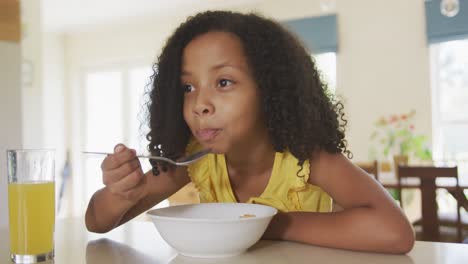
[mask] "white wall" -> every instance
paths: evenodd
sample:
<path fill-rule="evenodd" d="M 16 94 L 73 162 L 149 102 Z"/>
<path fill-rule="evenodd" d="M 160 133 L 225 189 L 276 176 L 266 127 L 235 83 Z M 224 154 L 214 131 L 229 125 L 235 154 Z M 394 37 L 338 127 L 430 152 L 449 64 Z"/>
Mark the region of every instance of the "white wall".
<path fill-rule="evenodd" d="M 370 143 L 369 137 L 374 127 L 374 122 L 380 117 L 385 115 L 406 113 L 413 109 L 417 112 L 415 123 L 417 132 L 424 133 L 431 139 L 431 111 L 429 57 L 429 52 L 426 44 L 424 0 L 335 0 L 335 9 L 338 19 L 338 33 L 339 49 L 337 59 L 337 94 L 341 96 L 345 103 L 345 109 L 349 122 L 347 136 L 349 147 L 353 153 L 356 161 L 367 160 Z M 320 1 L 299 0 L 293 1 L 275 1 L 265 1 L 262 5 L 257 5 L 256 9 L 269 16 L 279 19 L 288 19 L 316 15 L 321 13 Z"/>
<path fill-rule="evenodd" d="M 72 123 L 66 119 L 65 106 L 65 80 L 66 73 L 63 34 L 48 33 L 42 35 L 42 57 L 41 64 L 43 69 L 42 83 L 41 87 L 42 95 L 40 102 L 42 106 L 42 127 L 43 131 L 41 144 L 43 148 L 55 149 L 55 163 L 56 195 L 58 199 L 59 189 L 62 181 L 60 176 L 65 162 L 66 151 L 68 147 L 66 139 L 66 124 Z M 60 217 L 66 209 L 63 205 L 58 215 Z"/>
<path fill-rule="evenodd" d="M 23 114 L 23 142 L 25 148 L 43 148 L 44 123 L 43 122 L 43 104 L 42 100 L 43 96 L 42 73 L 42 33 L 40 11 L 40 0 L 21 0 L 21 19 L 22 27 L 21 50 L 22 60 L 30 65 L 32 76 L 27 78 L 32 81 L 22 86 Z"/>
<path fill-rule="evenodd" d="M 81 152 L 84 147 L 83 136 L 84 126 L 83 128 L 84 110 L 82 109 L 84 102 L 83 79 L 83 75 L 86 70 L 109 66 L 118 66 L 124 64 L 133 64 L 137 63 L 150 66 L 156 54 L 156 50 L 163 40 L 160 28 L 156 28 L 149 33 L 148 29 L 143 30 L 139 27 L 121 25 L 117 28 L 104 28 L 98 31 L 92 32 L 84 32 L 71 35 L 66 35 L 64 40 L 65 46 L 65 61 L 68 66 L 67 71 L 67 82 L 68 88 L 66 92 L 67 96 L 66 103 L 66 117 L 69 126 L 67 128 L 68 133 L 66 143 L 72 151 L 71 155 L 73 167 L 73 173 L 71 181 L 73 189 L 68 189 L 68 195 L 69 201 L 73 206 L 68 213 L 77 216 L 81 215 L 88 202 L 88 197 L 85 195 L 82 177 L 99 177 L 99 175 L 83 175 L 82 168 L 82 156 Z M 167 27 L 160 27 L 167 31 Z"/>
<path fill-rule="evenodd" d="M 333 11 L 338 17 L 338 29 L 339 49 L 337 65 L 337 93 L 345 100 L 345 108 L 349 121 L 347 139 L 357 161 L 368 159 L 369 139 L 374 121 L 383 115 L 402 113 L 414 109 L 418 112 L 415 124 L 417 132 L 424 132 L 430 139 L 431 135 L 431 113 L 430 98 L 429 57 L 425 39 L 424 5 L 422 0 L 356 0 L 352 1 L 337 0 Z M 157 55 L 166 38 L 187 14 L 182 12 L 169 19 L 162 21 L 148 20 L 143 23 L 121 25 L 114 27 L 105 27 L 92 31 L 70 34 L 67 40 L 68 54 L 72 68 L 70 74 L 75 77 L 78 73 L 78 67 L 100 63 L 124 61 L 139 58 L 149 59 Z M 282 20 L 323 14 L 319 0 L 301 0 L 289 1 L 271 0 L 256 3 L 250 6 L 236 7 L 239 12 L 256 11 L 273 18 Z"/>
<path fill-rule="evenodd" d="M 6 149 L 22 148 L 21 130 L 21 101 L 20 78 L 20 45 L 17 43 L 0 41 L 0 122 L 1 126 L 0 129 L 0 227 L 7 225 L 8 221 L 7 171 L 6 166 Z"/>
<path fill-rule="evenodd" d="M 194 11 L 181 10 L 176 14 L 155 15 L 149 18 L 142 17 L 137 20 L 116 22 L 62 34 L 39 34 L 41 17 L 37 1 L 23 0 L 30 8 L 24 11 L 31 33 L 23 43 L 24 57 L 36 62 L 34 84 L 29 88 L 23 88 L 24 146 L 57 148 L 57 178 L 63 163 L 64 153 L 67 148 L 72 150 L 72 164 L 75 168 L 72 180 L 73 190 L 68 186 L 69 204 L 73 204 L 74 211 L 68 214 L 80 215 L 87 202 L 82 192 L 72 192 L 83 188 L 79 168 L 83 146 L 83 108 L 82 74 L 86 69 L 106 66 L 138 63 L 151 65 L 170 33 Z M 349 122 L 347 138 L 356 161 L 368 160 L 369 138 L 375 120 L 383 115 L 405 112 L 415 108 L 417 112 L 416 129 L 431 137 L 431 119 L 429 71 L 429 58 L 425 40 L 424 10 L 423 0 L 352 0 L 330 0 L 336 3 L 328 13 L 336 13 L 338 18 L 339 52 L 337 58 L 337 93 L 343 97 Z M 272 0 L 260 0 L 252 3 L 223 8 L 244 12 L 254 11 L 278 20 L 284 20 L 325 14 L 321 7 L 320 0 L 296 0 L 292 1 Z"/>
<path fill-rule="evenodd" d="M 39 148 L 53 149 L 56 151 L 55 160 L 55 174 L 57 194 L 61 183 L 60 174 L 63 167 L 66 149 L 65 132 L 65 95 L 64 79 L 66 76 L 64 56 L 64 43 L 62 34 L 47 33 L 43 33 L 41 10 L 41 0 L 21 0 L 21 21 L 24 26 L 22 30 L 21 49 L 22 60 L 31 65 L 32 72 L 32 76 L 26 78 L 32 81 L 29 83 L 23 83 L 22 88 L 22 127 L 23 147 L 28 149 Z"/>
<path fill-rule="evenodd" d="M 369 136 L 373 128 L 373 122 L 383 115 L 405 113 L 412 109 L 417 111 L 415 123 L 416 131 L 425 133 L 431 139 L 431 110 L 429 60 L 429 51 L 426 43 L 424 9 L 423 1 L 413 0 L 395 0 L 391 1 L 379 0 L 356 0 L 352 1 L 340 1 L 338 7 L 340 50 L 338 60 L 338 93 L 343 95 L 346 102 L 346 109 L 350 122 L 348 137 L 351 149 L 359 160 L 367 159 L 369 144 Z"/>

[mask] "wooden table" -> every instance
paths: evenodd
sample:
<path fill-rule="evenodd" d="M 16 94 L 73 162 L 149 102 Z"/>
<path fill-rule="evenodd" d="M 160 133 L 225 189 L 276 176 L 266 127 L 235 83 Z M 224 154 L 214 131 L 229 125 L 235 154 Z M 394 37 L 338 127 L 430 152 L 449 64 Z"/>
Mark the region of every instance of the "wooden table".
<path fill-rule="evenodd" d="M 403 189 L 419 189 L 421 192 L 421 199 L 422 217 L 429 219 L 437 219 L 438 217 L 437 209 L 434 205 L 437 203 L 436 198 L 436 189 L 445 189 L 457 199 L 457 195 L 461 202 L 463 207 L 468 208 L 468 202 L 465 195 L 463 193 L 464 190 L 468 190 L 468 179 L 460 177 L 459 182 L 460 189 L 462 193 L 457 193 L 454 180 L 452 179 L 443 179 L 445 178 L 437 179 L 429 177 L 428 178 L 424 178 L 419 181 L 419 179 L 403 179 L 400 187 Z M 423 236 L 424 240 L 433 241 L 438 241 L 439 239 L 438 225 L 430 221 L 422 221 Z M 379 179 L 383 186 L 390 189 L 399 187 L 398 185 L 396 176 L 392 173 L 381 173 Z"/>
<path fill-rule="evenodd" d="M 56 230 L 55 257 L 54 263 L 81 264 L 130 263 L 170 263 L 174 264 L 183 263 L 195 264 L 200 263 L 240 264 L 245 263 L 251 264 L 264 263 L 274 264 L 295 263 L 318 263 L 322 264 L 333 263 L 361 264 L 365 263 L 380 264 L 398 263 L 403 264 L 437 264 L 448 263 L 452 264 L 467 263 L 468 255 L 468 245 L 461 244 L 426 242 L 416 242 L 415 247 L 408 255 L 395 255 L 367 253 L 325 248 L 291 242 L 277 241 L 261 241 L 247 252 L 236 257 L 221 259 L 198 259 L 179 256 L 176 251 L 166 244 L 154 227 L 151 222 L 139 221 L 133 221 L 106 234 L 95 234 L 87 232 L 82 219 L 57 220 Z M 9 255 L 7 229 L 0 229 L 0 263 L 9 263 Z"/>

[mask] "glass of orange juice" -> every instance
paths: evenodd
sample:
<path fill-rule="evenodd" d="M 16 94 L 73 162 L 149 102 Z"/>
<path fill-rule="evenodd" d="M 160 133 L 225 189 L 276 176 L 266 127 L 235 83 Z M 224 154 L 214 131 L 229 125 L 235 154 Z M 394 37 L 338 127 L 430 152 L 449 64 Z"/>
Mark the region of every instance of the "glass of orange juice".
<path fill-rule="evenodd" d="M 52 150 L 7 150 L 8 189 L 9 217 L 10 249 L 10 257 L 13 262 L 18 263 L 32 263 L 50 260 L 54 258 L 54 236 L 55 214 L 55 191 L 54 174 L 55 152 Z"/>

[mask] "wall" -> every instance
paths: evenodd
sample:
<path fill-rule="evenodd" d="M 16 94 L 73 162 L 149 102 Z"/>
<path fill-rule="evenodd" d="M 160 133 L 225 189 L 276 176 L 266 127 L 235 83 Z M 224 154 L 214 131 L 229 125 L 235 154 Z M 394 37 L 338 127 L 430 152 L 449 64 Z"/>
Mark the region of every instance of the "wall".
<path fill-rule="evenodd" d="M 20 79 L 20 45 L 17 43 L 0 41 L 0 73 L 0 121 L 1 125 L 0 134 L 0 226 L 6 225 L 8 213 L 7 206 L 7 180 L 6 157 L 6 149 L 22 148 L 21 131 L 21 102 Z"/>
<path fill-rule="evenodd" d="M 43 104 L 42 100 L 44 95 L 43 92 L 42 77 L 42 35 L 40 11 L 40 0 L 21 0 L 21 22 L 24 26 L 22 32 L 21 46 L 22 54 L 22 59 L 28 66 L 31 70 L 31 76 L 27 77 L 28 81 L 22 86 L 23 114 L 23 142 L 25 148 L 43 148 L 43 136 L 44 132 L 43 113 Z"/>
<path fill-rule="evenodd" d="M 336 13 L 338 18 L 338 27 L 339 50 L 337 58 L 337 93 L 345 101 L 345 109 L 349 122 L 347 137 L 355 161 L 368 160 L 369 139 L 375 120 L 384 115 L 402 113 L 414 109 L 418 112 L 415 124 L 417 132 L 424 132 L 430 139 L 431 135 L 431 121 L 429 55 L 425 39 L 424 0 L 359 0 L 349 1 L 343 0 L 329 1 L 335 4 L 326 13 L 322 8 L 319 0 L 297 0 L 293 1 L 265 0 L 250 5 L 238 6 L 230 9 L 244 12 L 255 11 L 278 20 L 282 20 L 321 15 L 327 13 Z M 115 23 L 109 26 L 97 26 L 79 31 L 67 32 L 61 41 L 64 49 L 66 70 L 65 75 L 65 117 L 68 121 L 66 143 L 73 151 L 72 158 L 74 165 L 81 161 L 80 151 L 82 147 L 82 103 L 81 78 L 83 71 L 89 68 L 136 62 L 150 64 L 158 54 L 167 37 L 192 12 L 181 10 L 177 14 L 147 18 L 143 18 L 130 22 Z M 82 203 L 81 208 L 86 204 L 81 193 L 73 193 L 73 204 Z M 74 190 L 81 190 L 78 179 L 82 173 L 75 169 Z M 79 208 L 74 214 L 80 214 Z"/>
<path fill-rule="evenodd" d="M 38 98 L 41 104 L 42 116 L 42 127 L 43 131 L 41 141 L 41 147 L 51 149 L 55 149 L 55 164 L 56 194 L 58 199 L 60 185 L 62 181 L 61 176 L 65 159 L 67 147 L 66 140 L 66 124 L 71 123 L 70 120 L 66 119 L 65 106 L 65 81 L 66 73 L 63 34 L 47 33 L 42 35 L 42 55 L 41 64 L 43 68 L 42 83 L 41 87 L 42 93 L 41 98 Z M 59 218 L 67 208 L 62 206 L 58 214 Z"/>
<path fill-rule="evenodd" d="M 429 57 L 429 53 L 426 42 L 425 25 L 424 0 L 396 0 L 392 1 L 380 0 L 356 0 L 352 1 L 340 0 L 330 2 L 335 2 L 335 9 L 338 19 L 338 30 L 339 50 L 337 58 L 337 94 L 341 96 L 345 104 L 345 109 L 349 122 L 347 136 L 349 147 L 353 153 L 355 161 L 363 161 L 369 158 L 368 152 L 370 145 L 369 137 L 373 128 L 373 123 L 380 117 L 384 115 L 403 113 L 415 109 L 417 113 L 415 124 L 417 132 L 425 133 L 431 139 L 431 111 Z M 288 19 L 296 17 L 312 16 L 320 13 L 320 1 L 305 1 L 266 1 L 263 6 L 258 4 L 257 9 L 270 16 L 279 19 Z"/>
<path fill-rule="evenodd" d="M 44 51 L 42 43 L 43 38 L 40 20 L 40 1 L 34 0 L 22 0 L 21 5 L 21 22 L 23 26 L 21 40 L 13 38 L 16 42 L 8 42 L 0 41 L 0 120 L 1 124 L 0 135 L 0 225 L 4 225 L 7 220 L 7 189 L 6 162 L 5 150 L 9 148 L 52 148 L 57 150 L 56 157 L 56 176 L 58 176 L 63 163 L 65 134 L 64 129 L 64 90 L 63 78 L 65 77 L 63 57 L 63 42 L 60 35 L 47 34 Z M 21 84 L 20 65 L 23 60 L 29 71 Z M 19 31 L 20 16 L 18 7 L 17 23 Z M 58 177 L 57 187 L 61 185 Z M 48 69 L 43 73 L 42 68 Z"/>
<path fill-rule="evenodd" d="M 0 29 L 5 30 L 7 27 L 9 30 L 8 34 L 0 34 L 0 41 L 0 127 L 0 227 L 8 225 L 8 208 L 6 154 L 7 149 L 22 148 L 21 130 L 21 101 L 20 78 L 20 62 L 21 50 L 18 42 L 19 30 L 19 11 L 18 4 L 16 1 L 16 6 L 9 5 L 8 8 L 14 8 L 8 10 L 7 14 L 12 15 L 7 17 L 0 15 Z M 0 3 L 0 8 L 4 8 L 8 1 Z"/>
<path fill-rule="evenodd" d="M 337 92 L 345 102 L 345 108 L 349 121 L 347 139 L 357 161 L 368 159 L 369 137 L 372 130 L 374 121 L 383 115 L 406 112 L 413 108 L 417 111 L 416 130 L 424 133 L 431 138 L 431 113 L 430 98 L 429 57 L 425 39 L 424 9 L 423 0 L 397 0 L 393 1 L 379 0 L 359 0 L 351 1 L 339 0 L 329 1 L 335 5 L 327 12 L 337 12 L 339 29 L 338 28 L 339 50 L 337 61 Z M 150 20 L 138 25 L 137 24 L 99 29 L 91 31 L 70 34 L 68 39 L 69 47 L 70 65 L 76 67 L 88 64 L 125 60 L 133 57 L 152 58 L 158 53 L 166 37 L 187 14 L 181 13 L 162 23 Z M 305 0 L 287 1 L 271 0 L 256 3 L 250 6 L 236 7 L 235 10 L 246 12 L 255 11 L 279 20 L 283 20 L 324 14 L 318 0 Z M 71 71 L 72 75 L 77 73 L 76 69 Z"/>
<path fill-rule="evenodd" d="M 363 160 L 367 159 L 367 152 L 369 145 L 369 135 L 373 128 L 373 122 L 383 115 L 407 112 L 411 109 L 415 109 L 417 113 L 415 123 L 416 131 L 425 133 L 431 139 L 431 106 L 429 60 L 429 51 L 426 44 L 424 10 L 423 1 L 408 1 L 404 0 L 392 1 L 379 0 L 375 1 L 358 0 L 356 1 L 340 1 L 338 6 L 340 50 L 338 60 L 338 91 L 346 101 L 346 109 L 351 123 L 348 135 L 350 146 L 357 159 Z"/>
<path fill-rule="evenodd" d="M 63 166 L 66 148 L 65 141 L 65 96 L 64 79 L 66 76 L 64 56 L 64 43 L 62 34 L 48 33 L 43 32 L 41 12 L 41 1 L 37 0 L 23 0 L 21 3 L 21 20 L 24 27 L 22 34 L 21 45 L 21 53 L 22 61 L 30 67 L 29 76 L 24 76 L 28 81 L 23 82 L 22 89 L 22 125 L 23 129 L 22 133 L 23 147 L 29 149 L 37 149 L 46 148 L 55 150 L 55 163 L 56 195 L 58 193 L 61 182 L 60 174 L 62 170 Z"/>
<path fill-rule="evenodd" d="M 68 189 L 68 204 L 73 205 L 67 213 L 76 216 L 82 215 L 88 202 L 88 199 L 85 194 L 82 177 L 99 177 L 99 175 L 83 175 L 82 168 L 82 157 L 84 128 L 83 125 L 84 119 L 82 107 L 84 103 L 83 79 L 83 73 L 90 68 L 97 68 L 112 65 L 132 64 L 136 63 L 150 66 L 157 53 L 157 50 L 163 40 L 162 36 L 168 35 L 161 32 L 170 31 L 169 27 L 161 26 L 152 30 L 148 31 L 148 29 L 143 30 L 139 27 L 121 25 L 117 28 L 103 28 L 98 31 L 92 32 L 82 32 L 64 36 L 65 60 L 67 66 L 67 73 L 66 84 L 67 85 L 65 108 L 67 123 L 67 128 L 66 146 L 71 149 L 71 156 L 73 167 L 73 171 L 71 181 L 72 188 Z"/>

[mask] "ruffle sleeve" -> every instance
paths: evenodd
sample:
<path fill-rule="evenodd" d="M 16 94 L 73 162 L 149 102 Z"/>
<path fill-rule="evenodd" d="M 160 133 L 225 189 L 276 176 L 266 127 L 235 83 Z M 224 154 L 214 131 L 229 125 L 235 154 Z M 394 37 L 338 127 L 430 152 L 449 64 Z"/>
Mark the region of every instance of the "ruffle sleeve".
<path fill-rule="evenodd" d="M 305 160 L 301 172 L 300 170 L 298 176 L 295 172 L 293 176 L 294 178 L 293 182 L 294 182 L 289 190 L 287 195 L 290 202 L 294 208 L 293 210 L 303 211 L 318 212 L 332 212 L 332 198 L 324 191 L 320 187 L 313 185 L 309 183 L 310 171 L 310 165 L 309 160 Z M 297 169 L 301 168 L 298 165 Z"/>
<path fill-rule="evenodd" d="M 214 154 L 209 154 L 196 162 L 189 165 L 187 169 L 188 174 L 192 182 L 193 182 L 199 193 L 200 202 L 217 202 L 216 196 L 212 187 L 212 183 L 210 177 L 211 166 L 210 165 L 210 160 Z M 187 146 L 186 151 L 187 155 L 201 150 L 202 146 L 196 140 L 192 139 Z"/>

